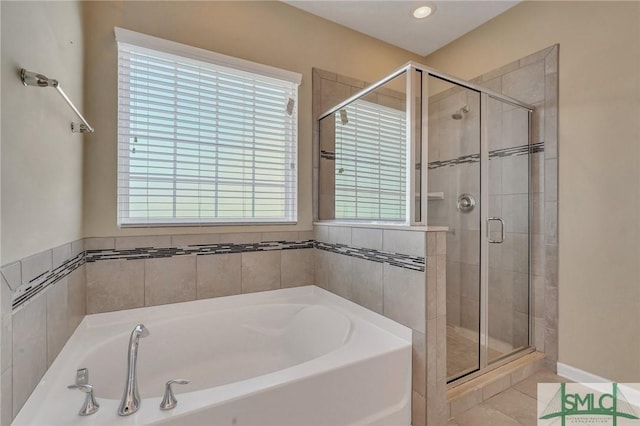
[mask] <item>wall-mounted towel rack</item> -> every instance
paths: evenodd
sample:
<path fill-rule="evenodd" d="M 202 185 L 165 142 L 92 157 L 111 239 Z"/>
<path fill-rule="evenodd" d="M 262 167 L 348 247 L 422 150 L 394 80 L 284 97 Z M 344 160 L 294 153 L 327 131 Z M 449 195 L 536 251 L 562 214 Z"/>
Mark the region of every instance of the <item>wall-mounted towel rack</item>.
<path fill-rule="evenodd" d="M 94 129 L 87 121 L 67 96 L 60 86 L 57 80 L 48 78 L 44 75 L 22 69 L 21 72 L 21 78 L 22 82 L 25 86 L 46 87 L 54 87 L 80 119 L 83 123 L 71 123 L 71 128 L 72 132 L 93 133 Z"/>

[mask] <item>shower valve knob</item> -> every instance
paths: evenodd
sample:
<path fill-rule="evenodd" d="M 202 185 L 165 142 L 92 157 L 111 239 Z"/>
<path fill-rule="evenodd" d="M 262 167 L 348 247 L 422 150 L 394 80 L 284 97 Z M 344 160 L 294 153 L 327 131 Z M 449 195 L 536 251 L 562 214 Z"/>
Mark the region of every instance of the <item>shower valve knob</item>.
<path fill-rule="evenodd" d="M 471 194 L 465 193 L 459 196 L 457 202 L 457 208 L 462 212 L 466 213 L 472 211 L 476 204 L 476 200 Z"/>

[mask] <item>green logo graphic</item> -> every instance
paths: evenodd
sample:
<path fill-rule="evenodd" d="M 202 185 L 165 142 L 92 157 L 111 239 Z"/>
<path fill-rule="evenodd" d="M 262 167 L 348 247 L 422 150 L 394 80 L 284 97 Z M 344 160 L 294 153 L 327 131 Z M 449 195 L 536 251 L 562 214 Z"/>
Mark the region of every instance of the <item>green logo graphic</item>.
<path fill-rule="evenodd" d="M 556 418 L 561 418 L 561 426 L 565 426 L 567 417 L 576 416 L 606 416 L 611 417 L 612 425 L 617 426 L 617 418 L 622 418 L 634 420 L 640 419 L 636 415 L 631 405 L 620 391 L 617 383 L 612 383 L 612 393 L 588 392 L 567 393 L 566 383 L 561 383 L 559 389 L 554 395 L 538 419 L 545 420 Z"/>

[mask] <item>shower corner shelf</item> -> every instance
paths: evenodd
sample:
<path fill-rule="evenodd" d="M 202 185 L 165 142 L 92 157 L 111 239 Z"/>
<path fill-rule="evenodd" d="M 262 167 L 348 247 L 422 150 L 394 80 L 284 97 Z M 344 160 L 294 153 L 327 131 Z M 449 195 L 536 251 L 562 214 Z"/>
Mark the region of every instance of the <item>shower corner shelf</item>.
<path fill-rule="evenodd" d="M 444 192 L 428 192 L 428 200 L 444 200 Z"/>

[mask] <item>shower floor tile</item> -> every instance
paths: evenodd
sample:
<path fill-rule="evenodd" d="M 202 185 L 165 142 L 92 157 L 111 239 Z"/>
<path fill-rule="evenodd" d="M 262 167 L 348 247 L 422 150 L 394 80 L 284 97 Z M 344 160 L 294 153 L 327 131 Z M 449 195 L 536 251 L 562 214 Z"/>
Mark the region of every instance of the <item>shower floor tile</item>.
<path fill-rule="evenodd" d="M 474 370 L 478 368 L 479 356 L 479 349 L 478 342 L 471 339 L 462 334 L 459 328 L 451 325 L 447 325 L 447 377 L 457 376 L 462 372 L 469 370 Z M 503 353 L 489 347 L 489 359 L 495 359 L 503 355 Z"/>

